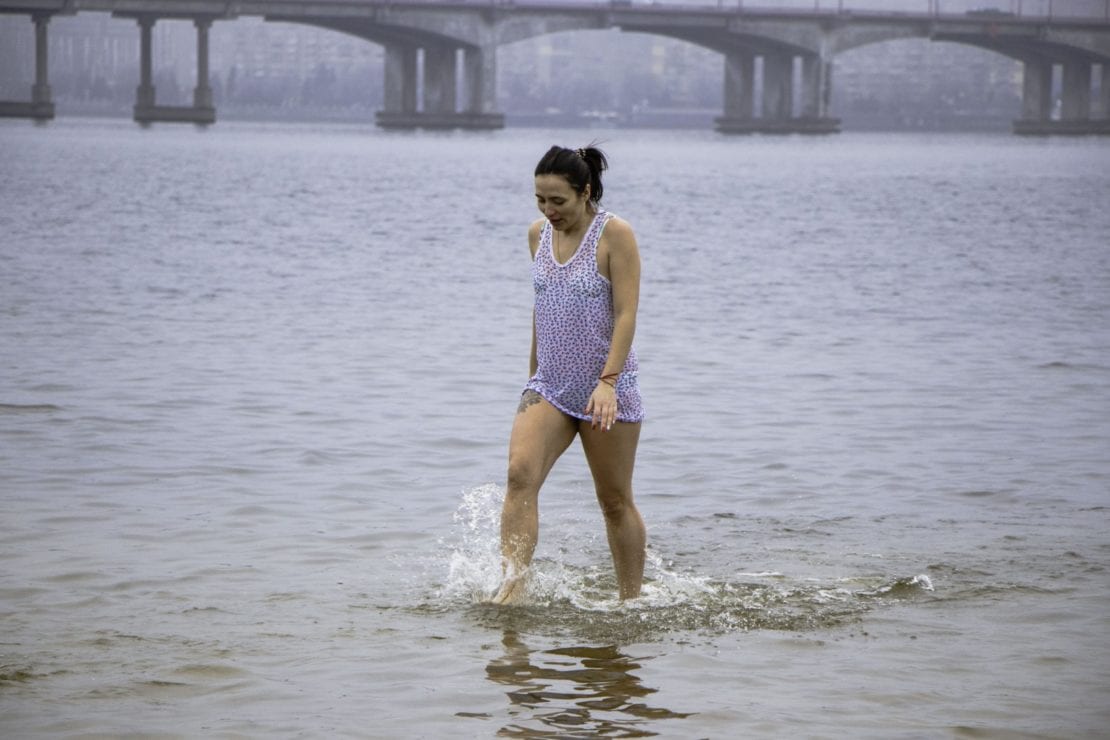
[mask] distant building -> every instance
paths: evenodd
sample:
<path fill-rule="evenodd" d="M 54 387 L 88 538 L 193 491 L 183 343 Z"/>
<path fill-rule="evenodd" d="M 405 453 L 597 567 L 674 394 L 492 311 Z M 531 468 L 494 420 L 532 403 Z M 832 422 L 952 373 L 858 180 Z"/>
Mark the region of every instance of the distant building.
<path fill-rule="evenodd" d="M 643 34 L 629 34 L 611 29 L 562 33 L 533 38 L 503 47 L 499 51 L 499 98 L 508 114 L 536 115 L 542 113 L 610 112 L 626 118 L 633 109 L 682 107 L 700 109 L 720 103 L 723 69 L 720 55 L 708 49 L 674 39 Z"/>
<path fill-rule="evenodd" d="M 213 27 L 211 45 L 212 68 L 226 74 L 233 68 L 238 68 L 251 75 L 306 77 L 315 69 L 322 66 L 332 69 L 338 74 L 354 71 L 369 65 L 381 65 L 383 57 L 382 47 L 366 40 L 334 31 L 297 24 L 267 22 L 258 18 L 243 18 L 230 22 L 217 23 Z"/>
<path fill-rule="evenodd" d="M 234 101 L 235 91 L 266 104 L 299 104 L 307 97 L 310 103 L 337 103 L 347 97 L 370 104 L 381 91 L 382 47 L 352 36 L 307 26 L 266 22 L 258 17 L 214 22 L 210 34 L 210 77 L 219 105 Z M 72 16 L 54 16 L 49 25 L 50 79 L 55 98 L 60 104 L 110 100 L 121 110 L 133 103 L 139 73 L 140 33 L 136 22 L 102 13 L 82 13 Z M 159 102 L 171 104 L 189 102 L 196 83 L 196 32 L 192 21 L 163 19 L 155 24 L 153 36 L 153 74 Z M 0 16 L 0 98 L 21 99 L 28 97 L 34 74 L 34 28 L 28 16 Z"/>
<path fill-rule="evenodd" d="M 835 61 L 832 92 L 834 113 L 842 117 L 847 128 L 991 128 L 1007 123 L 1020 114 L 1022 67 L 1017 61 L 996 53 L 959 44 L 906 38 L 863 47 L 839 55 Z"/>
<path fill-rule="evenodd" d="M 50 82 L 55 97 L 60 100 L 100 98 L 105 99 L 133 99 L 139 75 L 139 30 L 136 21 L 117 18 L 105 13 L 88 12 L 69 16 L 55 16 L 49 23 L 49 54 Z M 26 98 L 34 76 L 34 27 L 29 16 L 0 16 L 0 90 L 5 98 Z M 157 23 L 153 36 L 153 65 L 156 83 L 166 83 L 184 78 L 183 70 L 195 64 L 195 40 L 191 24 L 181 21 Z M 195 69 L 189 79 L 189 89 L 195 84 Z"/>

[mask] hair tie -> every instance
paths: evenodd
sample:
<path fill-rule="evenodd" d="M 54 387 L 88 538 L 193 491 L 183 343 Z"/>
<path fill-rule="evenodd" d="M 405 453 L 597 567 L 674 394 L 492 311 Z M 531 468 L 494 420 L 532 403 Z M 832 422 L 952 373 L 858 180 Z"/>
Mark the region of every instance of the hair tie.
<path fill-rule="evenodd" d="M 576 149 L 576 154 L 581 158 L 584 160 L 586 159 L 586 153 L 585 149 L 581 148 L 577 148 L 579 149 Z"/>

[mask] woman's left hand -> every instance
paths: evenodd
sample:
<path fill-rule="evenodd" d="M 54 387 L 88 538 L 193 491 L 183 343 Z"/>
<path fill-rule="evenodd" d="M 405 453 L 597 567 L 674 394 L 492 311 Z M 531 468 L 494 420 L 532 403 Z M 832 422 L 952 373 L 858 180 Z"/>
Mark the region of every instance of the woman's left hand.
<path fill-rule="evenodd" d="M 616 420 L 618 409 L 616 391 L 614 387 L 603 381 L 599 381 L 591 395 L 585 413 L 591 420 L 591 427 L 596 428 L 600 427 L 603 431 L 608 431 Z"/>

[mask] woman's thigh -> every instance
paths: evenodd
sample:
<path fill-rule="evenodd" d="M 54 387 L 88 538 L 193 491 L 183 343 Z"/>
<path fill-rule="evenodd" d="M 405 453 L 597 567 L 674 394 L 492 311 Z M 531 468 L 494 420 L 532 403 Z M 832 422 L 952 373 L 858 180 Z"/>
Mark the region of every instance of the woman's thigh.
<path fill-rule="evenodd" d="M 586 458 L 592 474 L 599 497 L 631 497 L 633 471 L 640 432 L 641 423 L 616 422 L 608 431 L 592 427 L 589 422 L 581 422 L 578 428 Z"/>
<path fill-rule="evenodd" d="M 509 447 L 509 486 L 539 487 L 557 460 L 569 446 L 578 432 L 577 421 L 558 410 L 534 391 L 526 390 L 522 396 L 513 425 Z"/>

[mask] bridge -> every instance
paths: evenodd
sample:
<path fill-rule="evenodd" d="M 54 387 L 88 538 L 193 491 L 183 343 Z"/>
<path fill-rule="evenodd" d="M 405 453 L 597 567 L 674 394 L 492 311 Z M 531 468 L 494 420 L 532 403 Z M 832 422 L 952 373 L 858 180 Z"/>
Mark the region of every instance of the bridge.
<path fill-rule="evenodd" d="M 309 25 L 351 34 L 384 47 L 384 102 L 375 122 L 383 128 L 492 129 L 505 125 L 496 100 L 497 49 L 501 45 L 556 32 L 613 28 L 680 39 L 721 53 L 724 64 L 724 104 L 715 128 L 724 133 L 834 133 L 841 122 L 829 113 L 835 55 L 857 47 L 896 39 L 921 38 L 976 46 L 1020 61 L 1023 66 L 1023 111 L 1012 127 L 1017 134 L 1110 134 L 1110 0 L 1092 2 L 1088 13 L 1062 15 L 1046 0 L 1047 12 L 1022 12 L 1022 0 L 1015 10 L 946 11 L 943 0 L 907 0 L 905 5 L 919 7 L 897 12 L 859 9 L 844 0 L 815 0 L 811 9 L 753 7 L 744 0 L 722 0 L 702 6 L 623 0 L 181 0 L 0 0 L 0 12 L 30 15 L 35 27 L 35 76 L 30 101 L 0 102 L 0 115 L 48 119 L 55 116 L 48 76 L 48 30 L 51 17 L 96 10 L 136 21 L 140 35 L 140 79 L 133 116 L 137 122 L 182 121 L 206 124 L 216 121 L 209 76 L 208 36 L 212 23 L 248 16 Z M 192 19 L 197 33 L 197 83 L 192 107 L 158 105 L 152 78 L 152 29 L 159 19 Z M 1053 78 L 1058 67 L 1062 78 L 1060 115 L 1053 116 Z M 758 74 L 761 93 L 757 114 L 755 95 Z"/>

